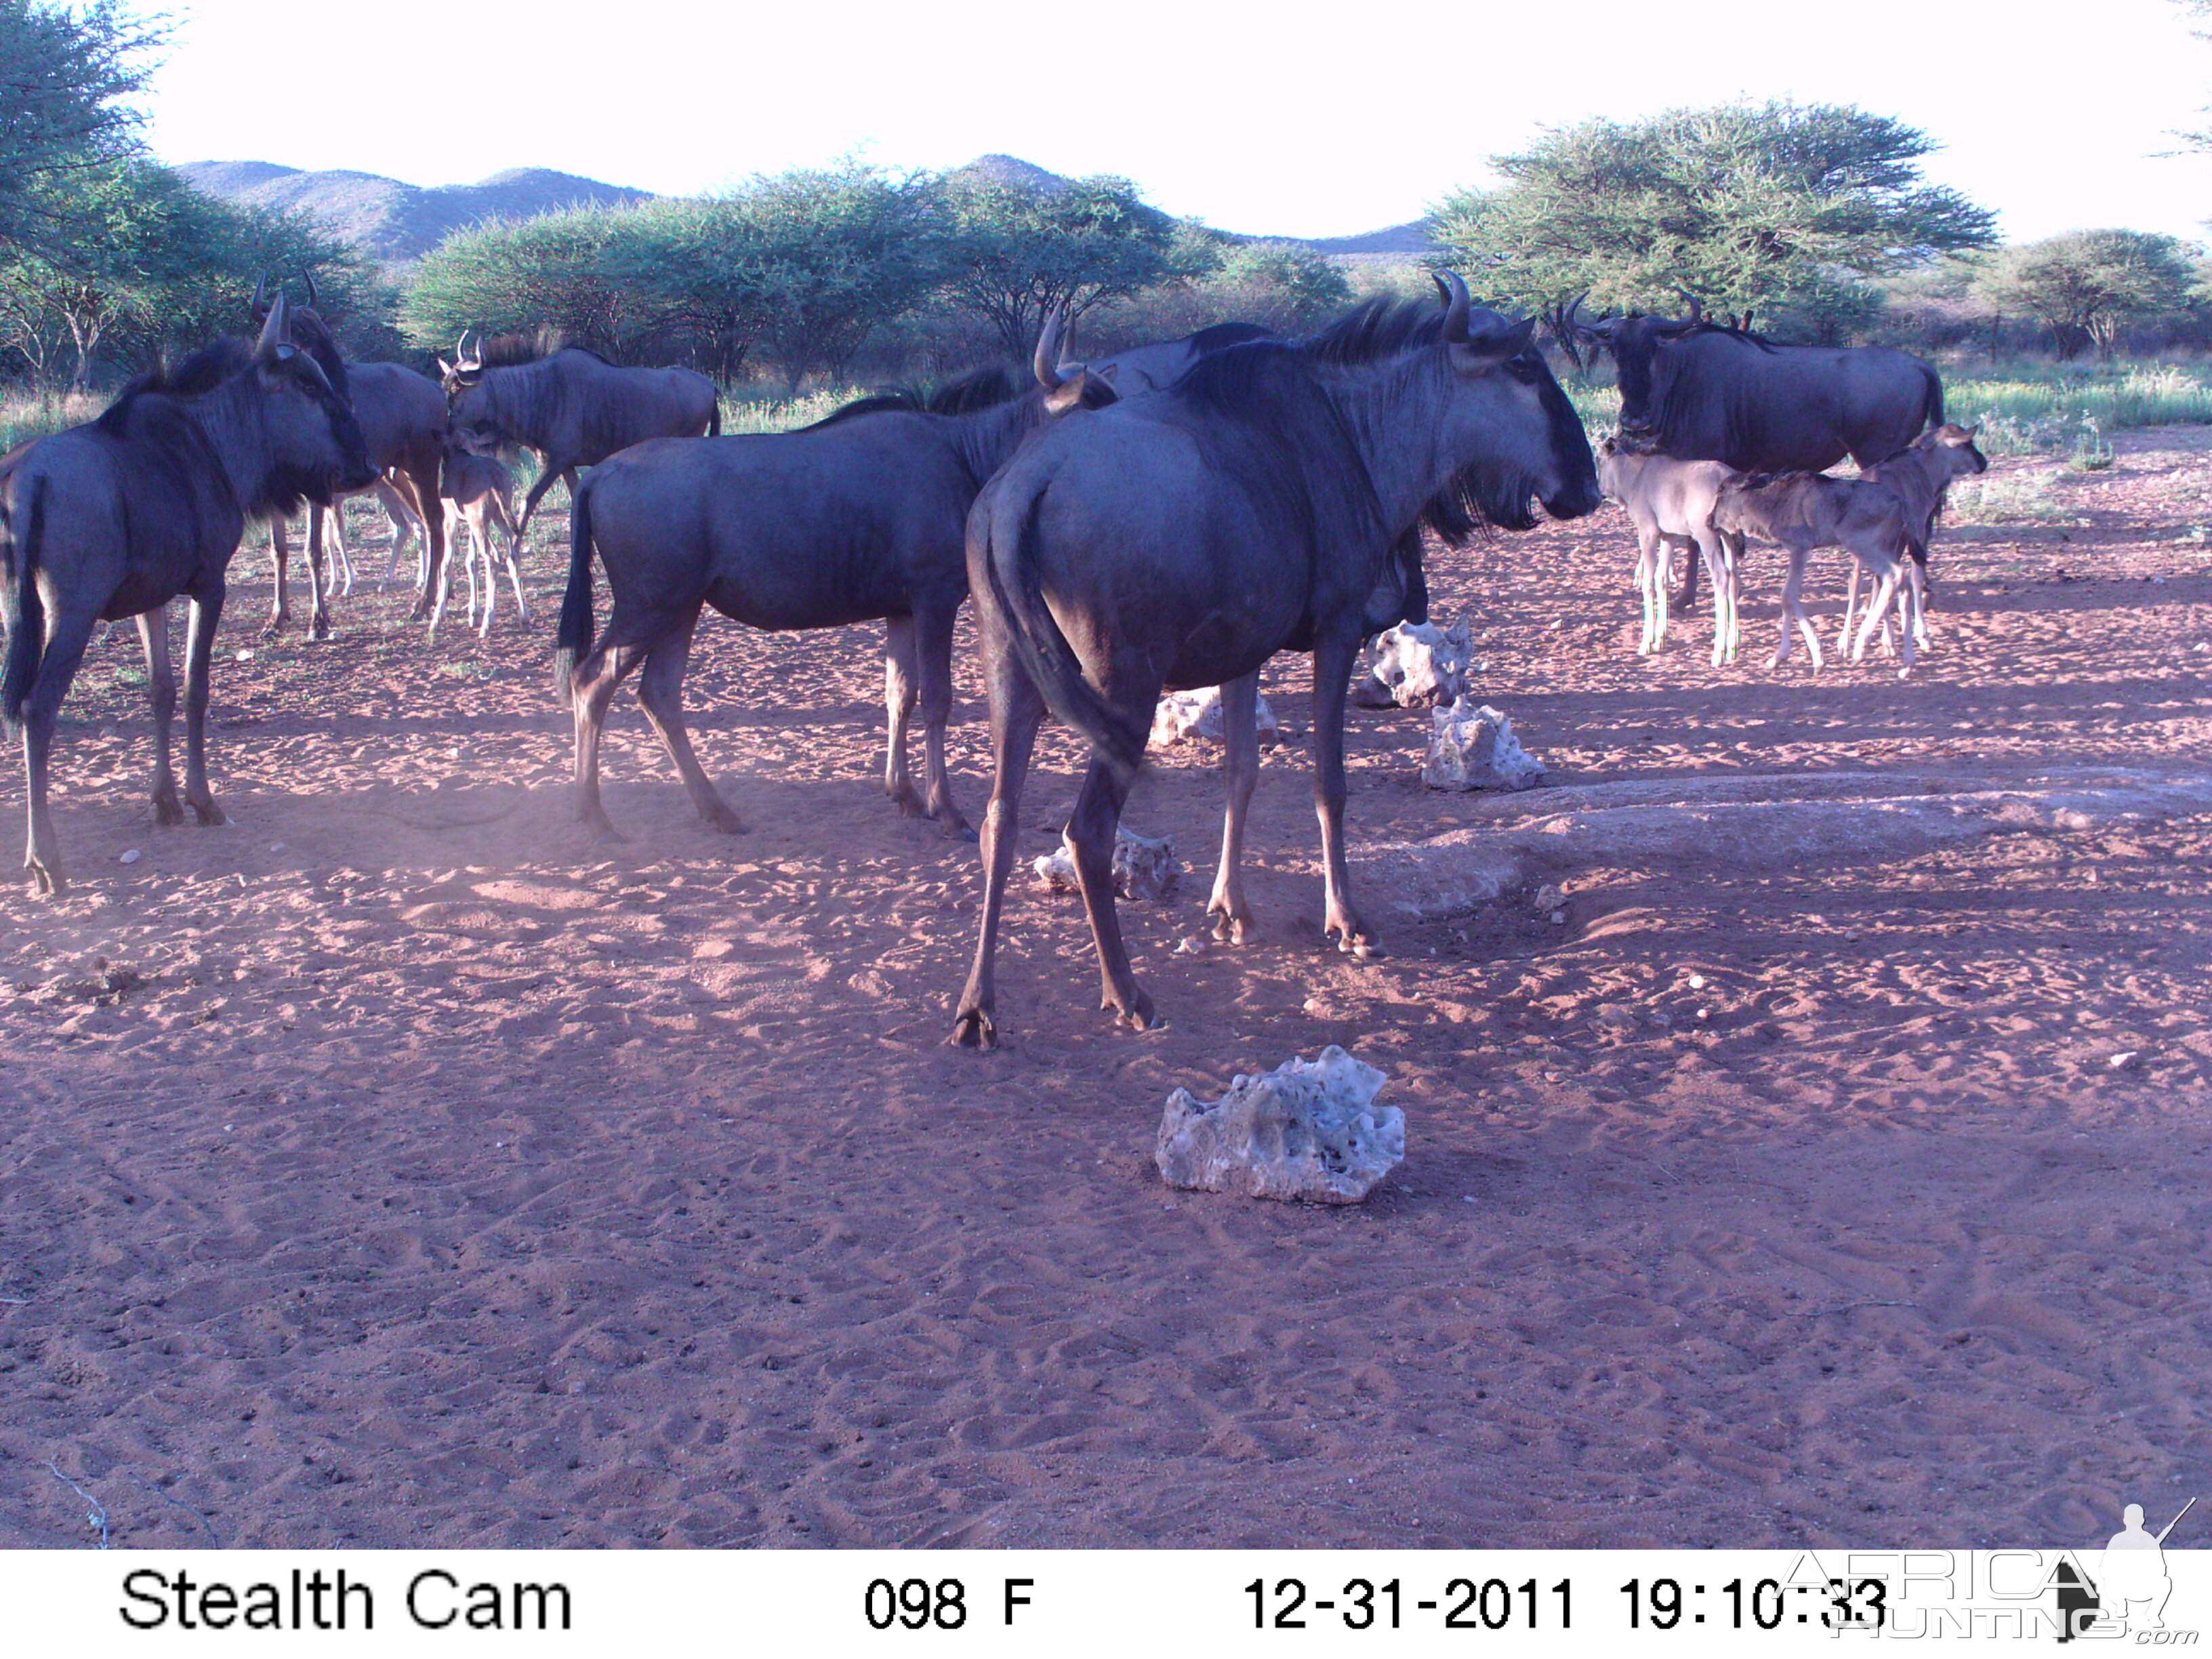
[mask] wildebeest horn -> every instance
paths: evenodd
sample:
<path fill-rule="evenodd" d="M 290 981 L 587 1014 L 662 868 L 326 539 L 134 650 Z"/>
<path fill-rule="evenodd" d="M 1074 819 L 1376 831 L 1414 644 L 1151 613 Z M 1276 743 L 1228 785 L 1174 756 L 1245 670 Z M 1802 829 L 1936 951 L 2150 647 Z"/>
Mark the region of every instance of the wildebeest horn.
<path fill-rule="evenodd" d="M 289 345 L 289 309 L 288 299 L 280 289 L 269 308 L 256 347 L 256 356 L 265 361 L 276 360 Z"/>
<path fill-rule="evenodd" d="M 1464 282 L 1454 272 L 1447 270 L 1434 273 L 1434 279 L 1446 302 L 1446 311 L 1439 337 L 1445 342 L 1465 342 L 1468 337 L 1471 307 L 1471 299 Z"/>
<path fill-rule="evenodd" d="M 258 274 L 255 293 L 250 306 L 250 313 L 258 320 L 265 319 L 269 307 L 269 302 L 266 296 L 266 272 L 264 268 Z"/>
<path fill-rule="evenodd" d="M 1064 380 L 1058 369 L 1060 343 L 1064 327 L 1065 306 L 1055 306 L 1044 319 L 1033 359 L 1034 373 L 1041 386 L 1048 390 L 1057 389 Z"/>
<path fill-rule="evenodd" d="M 1701 322 L 1704 315 L 1702 303 L 1698 297 L 1680 285 L 1674 284 L 1675 291 L 1681 295 L 1691 307 L 1690 316 L 1685 320 L 1686 325 L 1694 325 Z"/>
<path fill-rule="evenodd" d="M 311 271 L 303 271 L 303 276 L 309 295 L 311 307 L 319 307 L 319 301 L 316 285 Z"/>

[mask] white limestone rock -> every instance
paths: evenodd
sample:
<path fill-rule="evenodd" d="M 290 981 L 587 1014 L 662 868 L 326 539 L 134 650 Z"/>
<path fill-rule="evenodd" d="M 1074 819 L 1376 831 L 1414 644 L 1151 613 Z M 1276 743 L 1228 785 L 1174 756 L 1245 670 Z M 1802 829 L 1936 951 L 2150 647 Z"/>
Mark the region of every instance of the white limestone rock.
<path fill-rule="evenodd" d="M 1165 693 L 1158 702 L 1150 741 L 1154 744 L 1171 744 L 1195 738 L 1219 743 L 1224 736 L 1223 713 L 1218 687 Z M 1272 747 L 1280 738 L 1279 724 L 1263 695 L 1257 698 L 1255 723 L 1261 747 Z"/>
<path fill-rule="evenodd" d="M 1435 726 L 1423 775 L 1425 784 L 1436 789 L 1465 791 L 1485 788 L 1515 791 L 1533 787 L 1543 781 L 1543 767 L 1523 750 L 1514 736 L 1509 717 L 1488 705 L 1474 707 L 1464 698 L 1434 712 Z"/>
<path fill-rule="evenodd" d="M 1435 708 L 1450 705 L 1466 696 L 1473 652 L 1473 635 L 1468 623 L 1461 623 L 1443 629 L 1431 623 L 1403 623 L 1376 636 L 1376 660 L 1370 676 L 1354 687 L 1350 698 L 1355 705 L 1368 708 Z"/>
<path fill-rule="evenodd" d="M 1115 891 L 1124 899 L 1161 900 L 1171 895 L 1183 869 L 1176 857 L 1172 837 L 1146 838 L 1117 828 L 1112 869 Z M 1036 858 L 1031 866 L 1038 877 L 1054 892 L 1079 892 L 1079 886 L 1071 848 L 1064 839 L 1061 846 L 1051 854 Z"/>
<path fill-rule="evenodd" d="M 1178 1088 L 1167 1101 L 1156 1146 L 1156 1164 L 1168 1186 L 1225 1192 L 1252 1197 L 1340 1205 L 1360 1202 L 1405 1156 L 1405 1120 L 1401 1108 L 1374 1103 L 1386 1075 L 1331 1044 L 1310 1062 L 1295 1058 L 1267 1074 L 1236 1076 L 1222 1100 L 1206 1103 Z"/>

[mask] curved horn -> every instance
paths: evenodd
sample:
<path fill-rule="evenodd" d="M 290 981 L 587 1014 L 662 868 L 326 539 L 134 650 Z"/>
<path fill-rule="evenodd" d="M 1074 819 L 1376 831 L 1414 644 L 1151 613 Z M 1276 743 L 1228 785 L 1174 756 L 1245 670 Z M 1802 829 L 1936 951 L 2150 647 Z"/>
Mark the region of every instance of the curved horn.
<path fill-rule="evenodd" d="M 303 271 L 304 279 L 309 295 L 310 306 L 319 307 L 319 301 L 317 288 L 311 270 Z"/>
<path fill-rule="evenodd" d="M 1678 326 L 1695 326 L 1703 321 L 1704 316 L 1702 303 L 1698 297 L 1678 284 L 1674 284 L 1675 290 L 1687 301 L 1691 307 L 1690 315 Z"/>
<path fill-rule="evenodd" d="M 1034 373 L 1040 385 L 1048 391 L 1057 389 L 1064 380 L 1058 369 L 1060 342 L 1064 330 L 1064 306 L 1056 306 L 1045 318 L 1033 358 Z"/>
<path fill-rule="evenodd" d="M 255 348 L 257 358 L 273 361 L 289 343 L 289 305 L 281 289 L 270 306 Z"/>
<path fill-rule="evenodd" d="M 270 305 L 266 294 L 266 271 L 264 267 L 258 274 L 255 293 L 250 305 L 250 313 L 258 320 L 265 319 Z"/>
<path fill-rule="evenodd" d="M 1446 302 L 1446 311 L 1439 337 L 1445 342 L 1464 342 L 1468 338 L 1471 299 L 1466 285 L 1455 272 L 1446 270 L 1433 273 L 1434 279 Z"/>

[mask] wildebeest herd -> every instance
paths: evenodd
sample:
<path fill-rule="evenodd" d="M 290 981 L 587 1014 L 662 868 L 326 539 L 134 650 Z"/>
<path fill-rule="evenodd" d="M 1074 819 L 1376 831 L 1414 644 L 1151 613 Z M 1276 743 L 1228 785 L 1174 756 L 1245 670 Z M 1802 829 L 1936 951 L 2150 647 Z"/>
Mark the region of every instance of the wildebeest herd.
<path fill-rule="evenodd" d="M 0 714 L 23 736 L 30 821 L 27 862 L 40 892 L 64 884 L 46 789 L 58 708 L 100 620 L 138 619 L 155 713 L 156 817 L 183 819 L 167 751 L 174 696 L 165 607 L 190 601 L 185 800 L 205 823 L 223 821 L 205 775 L 207 674 L 229 564 L 250 519 L 271 521 L 276 567 L 271 632 L 287 620 L 283 514 L 308 503 L 309 635 L 325 635 L 325 546 L 353 577 L 336 504 L 370 489 L 421 542 L 415 613 L 436 626 L 451 586 L 447 550 L 465 538 L 473 624 L 490 628 L 496 537 L 525 621 L 516 559 L 529 519 L 556 476 L 571 492 L 571 562 L 556 635 L 556 677 L 574 714 L 576 811 L 598 835 L 614 836 L 598 793 L 600 730 L 614 690 L 635 669 L 641 703 L 708 825 L 743 829 L 694 755 L 681 713 L 684 670 L 703 605 L 766 630 L 885 621 L 886 791 L 902 810 L 969 834 L 945 772 L 956 613 L 973 598 L 989 699 L 996 777 L 980 834 L 986 882 L 975 960 L 956 1015 L 955 1042 L 995 1043 L 994 948 L 1013 860 L 1019 800 L 1039 725 L 1047 711 L 1080 731 L 1094 753 L 1066 830 L 1099 957 L 1104 1008 L 1139 1029 L 1155 1018 L 1121 941 L 1111 882 L 1115 834 L 1162 691 L 1221 686 L 1226 738 L 1223 852 L 1207 910 L 1220 936 L 1242 943 L 1251 926 L 1238 866 L 1258 758 L 1253 718 L 1260 669 L 1282 650 L 1312 654 L 1314 787 L 1324 856 L 1324 931 L 1345 951 L 1372 951 L 1346 883 L 1343 710 L 1362 641 L 1399 623 L 1427 620 L 1422 542 L 1588 514 L 1610 493 L 1635 522 L 1647 652 L 1664 639 L 1670 549 L 1694 549 L 1711 580 L 1717 665 L 1735 655 L 1740 563 L 1750 536 L 1790 550 L 1779 663 L 1794 621 L 1821 660 L 1800 599 L 1807 553 L 1839 544 L 1875 585 L 1856 651 L 1898 610 L 1905 663 L 1923 637 L 1920 598 L 1929 540 L 1949 480 L 1986 465 L 1969 432 L 1946 423 L 1935 370 L 1903 352 L 1788 346 L 1691 314 L 1583 319 L 1579 301 L 1549 319 L 1563 349 L 1609 351 L 1623 394 L 1620 429 L 1595 455 L 1528 322 L 1476 307 L 1458 276 L 1439 275 L 1442 302 L 1372 301 L 1302 338 L 1234 323 L 1087 363 L 1068 358 L 1060 318 L 1048 319 L 1028 377 L 987 368 L 934 392 L 874 394 L 789 434 L 721 436 L 714 386 L 690 370 L 618 368 L 581 347 L 463 339 L 440 385 L 398 365 L 346 362 L 314 307 L 255 295 L 256 337 L 222 341 L 128 386 L 97 420 L 0 457 L 0 606 L 8 635 Z M 534 450 L 543 468 L 518 515 L 501 452 Z M 907 733 L 918 707 L 925 726 L 922 788 L 908 775 Z M 605 627 L 593 629 L 594 560 L 613 599 Z M 1862 466 L 1856 481 L 1821 472 L 1848 454 Z"/>

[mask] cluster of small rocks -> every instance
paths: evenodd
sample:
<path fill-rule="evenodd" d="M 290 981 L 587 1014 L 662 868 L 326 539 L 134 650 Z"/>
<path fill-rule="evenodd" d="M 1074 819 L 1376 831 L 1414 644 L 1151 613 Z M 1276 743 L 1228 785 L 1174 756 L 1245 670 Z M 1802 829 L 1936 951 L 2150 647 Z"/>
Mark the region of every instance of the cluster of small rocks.
<path fill-rule="evenodd" d="M 1356 706 L 1366 708 L 1434 708 L 1453 704 L 1467 695 L 1474 649 L 1471 629 L 1462 622 L 1443 629 L 1430 623 L 1403 623 L 1376 636 L 1375 662 L 1370 674 L 1354 686 L 1349 696 Z"/>
<path fill-rule="evenodd" d="M 1115 891 L 1125 900 L 1160 900 L 1170 896 L 1178 882 L 1183 869 L 1176 856 L 1172 836 L 1146 837 L 1117 828 L 1112 866 Z M 1033 860 L 1032 866 L 1039 879 L 1055 892 L 1079 892 L 1079 884 L 1071 847 L 1064 841 L 1060 848 Z"/>
<path fill-rule="evenodd" d="M 1153 744 L 1172 744 L 1195 738 L 1222 742 L 1224 728 L 1219 687 L 1212 687 L 1164 694 L 1158 705 L 1150 740 Z M 1280 739 L 1280 726 L 1264 695 L 1257 699 L 1255 724 L 1261 747 L 1270 747 Z"/>
<path fill-rule="evenodd" d="M 1423 781 L 1431 788 L 1459 792 L 1488 788 L 1517 792 L 1542 783 L 1544 768 L 1522 747 L 1513 732 L 1510 717 L 1489 705 L 1474 706 L 1463 698 L 1435 711 L 1429 754 L 1423 770 Z"/>
<path fill-rule="evenodd" d="M 1294 1059 L 1263 1075 L 1237 1075 L 1219 1101 L 1204 1102 L 1179 1088 L 1167 1102 L 1156 1144 L 1156 1165 L 1170 1187 L 1334 1205 L 1358 1203 L 1405 1157 L 1405 1120 L 1401 1109 L 1375 1103 L 1386 1075 L 1331 1044 L 1312 1061 Z"/>

